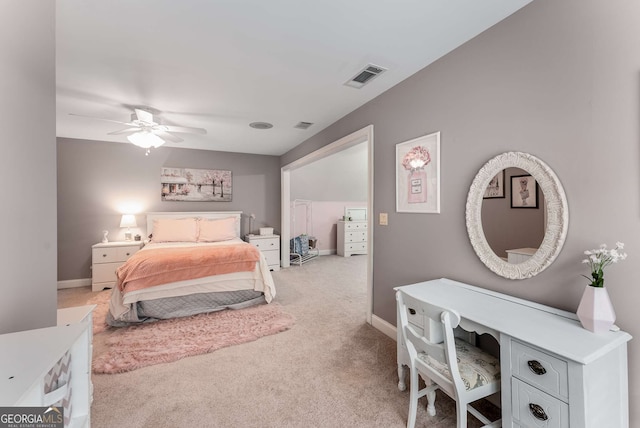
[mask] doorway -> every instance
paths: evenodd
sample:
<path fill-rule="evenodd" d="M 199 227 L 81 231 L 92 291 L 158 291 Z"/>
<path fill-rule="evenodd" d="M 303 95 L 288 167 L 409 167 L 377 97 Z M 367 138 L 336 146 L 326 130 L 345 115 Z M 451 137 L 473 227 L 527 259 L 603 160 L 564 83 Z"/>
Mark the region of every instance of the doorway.
<path fill-rule="evenodd" d="M 291 237 L 290 223 L 291 213 L 291 172 L 306 165 L 362 143 L 367 143 L 368 166 L 367 171 L 367 213 L 367 240 L 368 244 L 366 285 L 367 291 L 366 323 L 372 324 L 373 290 L 373 253 L 374 249 L 373 234 L 373 151 L 373 124 L 352 133 L 305 156 L 281 168 L 281 263 L 283 268 L 290 268 L 289 247 L 289 241 Z"/>

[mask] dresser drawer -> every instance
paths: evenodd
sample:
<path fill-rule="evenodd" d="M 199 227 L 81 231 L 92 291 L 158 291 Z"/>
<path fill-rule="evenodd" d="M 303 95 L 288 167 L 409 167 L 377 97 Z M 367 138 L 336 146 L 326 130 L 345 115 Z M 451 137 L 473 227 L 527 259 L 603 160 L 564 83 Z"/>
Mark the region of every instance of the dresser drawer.
<path fill-rule="evenodd" d="M 514 376 L 548 393 L 564 400 L 568 402 L 568 363 L 565 361 L 540 351 L 535 348 L 513 340 L 511 350 L 511 360 L 512 372 Z"/>
<path fill-rule="evenodd" d="M 345 230 L 352 231 L 352 230 L 367 229 L 367 223 L 365 222 L 345 222 Z"/>
<path fill-rule="evenodd" d="M 557 428 L 569 428 L 569 408 L 568 404 L 541 391 L 515 378 L 512 378 L 512 409 L 515 426 L 532 427 Z"/>
<path fill-rule="evenodd" d="M 250 239 L 250 243 L 262 251 L 271 250 L 279 250 L 279 237 L 273 237 L 275 238 L 257 239 Z"/>
<path fill-rule="evenodd" d="M 272 266 L 273 265 L 279 265 L 280 263 L 280 254 L 279 250 L 271 250 L 267 251 L 261 251 L 264 256 L 268 265 Z"/>
<path fill-rule="evenodd" d="M 366 241 L 365 243 L 345 243 L 344 248 L 345 246 L 345 251 L 349 252 L 360 251 L 366 251 L 367 247 Z"/>
<path fill-rule="evenodd" d="M 366 242 L 367 238 L 367 232 L 363 230 L 364 231 L 345 232 L 345 242 L 349 243 L 352 242 Z"/>

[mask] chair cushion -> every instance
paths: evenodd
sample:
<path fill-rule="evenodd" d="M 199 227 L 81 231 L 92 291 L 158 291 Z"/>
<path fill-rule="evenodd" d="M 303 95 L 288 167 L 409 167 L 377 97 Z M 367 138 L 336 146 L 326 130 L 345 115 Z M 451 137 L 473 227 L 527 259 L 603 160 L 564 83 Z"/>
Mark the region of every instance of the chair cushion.
<path fill-rule="evenodd" d="M 500 364 L 498 359 L 461 339 L 455 338 L 455 344 L 459 371 L 466 390 L 471 390 L 475 388 L 495 382 L 500 381 Z M 447 378 L 452 380 L 451 374 L 446 364 L 441 363 L 425 353 L 419 353 L 418 358 L 423 362 L 433 368 Z"/>

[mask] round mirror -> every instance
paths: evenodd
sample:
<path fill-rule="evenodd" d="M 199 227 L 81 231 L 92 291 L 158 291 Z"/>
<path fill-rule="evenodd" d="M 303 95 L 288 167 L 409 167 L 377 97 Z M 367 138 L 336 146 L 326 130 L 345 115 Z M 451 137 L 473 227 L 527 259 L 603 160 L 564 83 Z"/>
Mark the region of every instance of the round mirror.
<path fill-rule="evenodd" d="M 565 193 L 556 175 L 544 162 L 532 155 L 518 152 L 509 152 L 497 156 L 486 163 L 480 170 L 473 181 L 467 198 L 466 215 L 466 224 L 471 244 L 481 261 L 491 270 L 501 276 L 511 279 L 522 279 L 534 276 L 550 265 L 558 255 L 564 243 L 568 227 L 568 208 Z M 491 201 L 495 198 L 505 198 L 500 201 Z"/>

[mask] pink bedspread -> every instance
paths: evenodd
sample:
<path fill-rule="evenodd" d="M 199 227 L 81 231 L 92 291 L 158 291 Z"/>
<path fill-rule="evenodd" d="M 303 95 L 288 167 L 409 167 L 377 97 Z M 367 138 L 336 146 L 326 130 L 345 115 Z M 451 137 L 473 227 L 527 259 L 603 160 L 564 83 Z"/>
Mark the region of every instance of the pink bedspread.
<path fill-rule="evenodd" d="M 257 248 L 247 243 L 231 245 L 178 248 L 161 248 L 144 250 L 136 253 L 117 269 L 117 287 L 125 293 L 166 283 L 215 275 L 254 270 L 260 256 Z"/>

